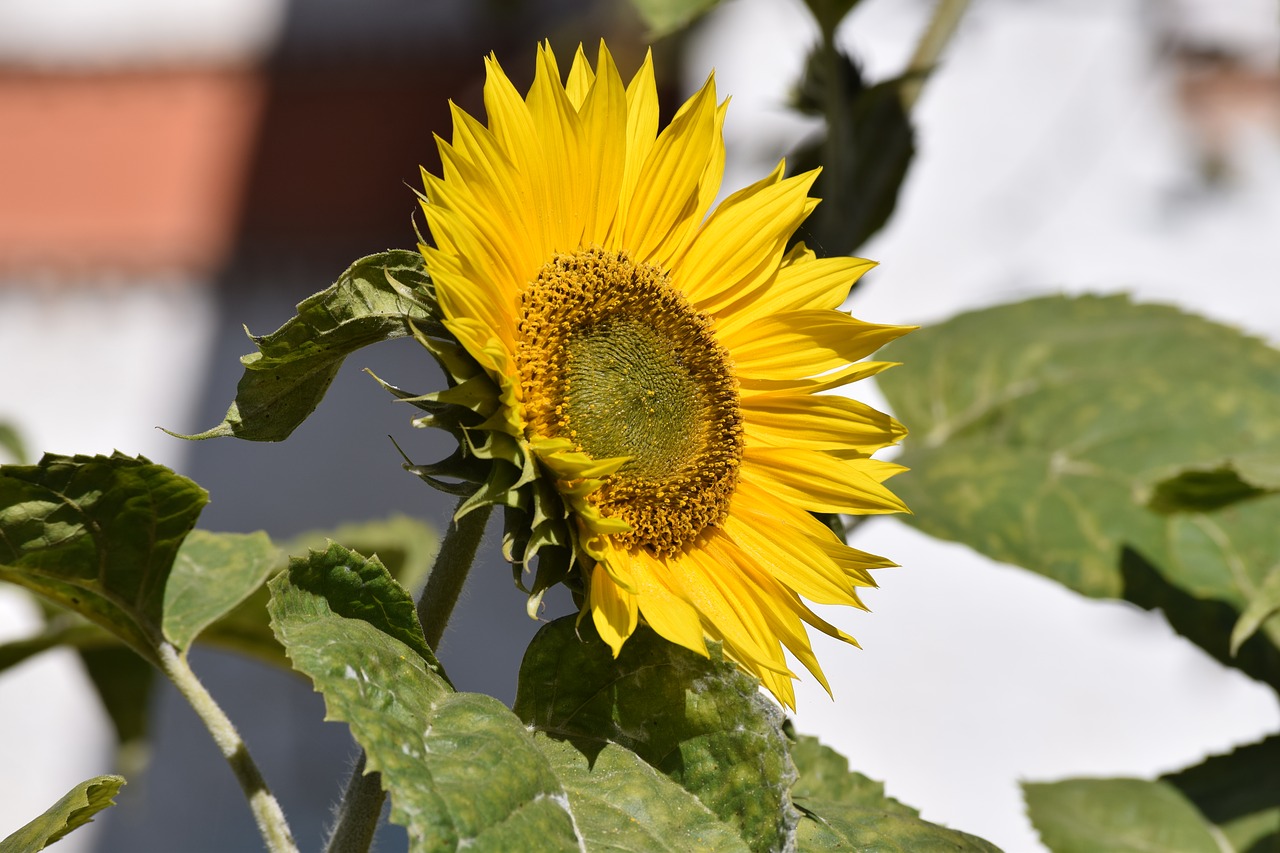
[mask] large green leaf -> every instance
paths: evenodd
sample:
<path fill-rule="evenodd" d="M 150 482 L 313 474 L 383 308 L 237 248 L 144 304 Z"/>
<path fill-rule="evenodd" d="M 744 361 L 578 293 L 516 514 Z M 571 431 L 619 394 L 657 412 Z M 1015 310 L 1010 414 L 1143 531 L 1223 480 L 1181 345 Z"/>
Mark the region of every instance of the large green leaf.
<path fill-rule="evenodd" d="M 110 646 L 80 649 L 79 653 L 85 669 L 99 696 L 116 732 L 116 769 L 128 777 L 144 771 L 149 761 L 150 751 L 148 740 L 152 689 L 156 680 L 156 671 L 148 662 L 123 645 L 115 644 Z"/>
<path fill-rule="evenodd" d="M 156 661 L 154 650 L 165 639 L 162 631 L 165 588 L 176 554 L 207 500 L 207 494 L 193 482 L 141 457 L 135 459 L 118 454 L 108 457 L 46 455 L 38 465 L 0 467 L 0 579 L 20 584 L 101 625 L 149 660 Z"/>
<path fill-rule="evenodd" d="M 1241 747 L 1229 754 L 1210 757 L 1201 764 L 1163 777 L 1163 781 L 1175 787 L 1193 803 L 1206 818 L 1219 826 L 1236 851 L 1280 850 L 1280 735 L 1274 735 L 1260 742 Z"/>
<path fill-rule="evenodd" d="M 521 669 L 515 712 L 533 728 L 573 743 L 590 759 L 611 742 L 628 748 L 689 790 L 723 820 L 737 827 L 743 839 L 756 851 L 784 847 L 799 817 L 790 804 L 788 791 L 795 778 L 778 708 L 760 694 L 756 681 L 717 657 L 709 660 L 664 640 L 645 626 L 637 630 L 614 659 L 588 619 L 575 627 L 576 617 L 568 616 L 544 626 L 529 645 Z"/>
<path fill-rule="evenodd" d="M 216 533 L 196 529 L 183 542 L 165 588 L 163 628 L 166 636 L 177 648 L 187 648 L 204 629 L 236 607 L 260 587 L 279 560 L 279 553 L 264 532 L 248 534 Z"/>
<path fill-rule="evenodd" d="M 42 815 L 24 826 L 0 842 L 0 853 L 35 853 L 56 841 L 75 829 L 91 821 L 97 813 L 114 804 L 114 797 L 126 781 L 122 776 L 105 775 L 90 779 L 77 785 Z"/>
<path fill-rule="evenodd" d="M 590 851 L 626 851 L 630 853 L 683 853 L 687 851 L 746 853 L 748 847 L 732 828 L 721 821 L 696 798 L 633 753 L 614 744 L 607 745 L 590 760 L 571 744 L 539 734 L 534 741 L 547 757 L 567 793 L 586 849 Z"/>
<path fill-rule="evenodd" d="M 1214 835 L 1214 829 L 1192 803 L 1171 784 L 1134 779 L 1075 779 L 1054 783 L 1023 783 L 1023 789 L 1032 823 L 1046 845 L 1056 853 L 1223 853 Z"/>
<path fill-rule="evenodd" d="M 366 560 L 335 546 L 292 563 L 289 571 L 270 581 L 272 626 L 296 668 L 310 677 L 325 697 L 329 718 L 346 722 L 367 754 L 367 770 L 380 772 L 392 799 L 392 819 L 406 827 L 415 850 L 452 850 L 464 845 L 476 850 L 579 849 L 564 792 L 546 758 L 511 711 L 490 696 L 454 693 L 427 649 L 406 591 L 394 594 L 395 583 L 376 560 Z M 385 632 L 384 628 L 410 640 L 410 645 Z M 369 593 L 383 605 L 372 605 L 365 597 Z"/>
<path fill-rule="evenodd" d="M 1280 495 L 1270 492 L 1280 452 L 1280 352 L 1232 329 L 1164 306 L 1132 305 L 1125 297 L 1052 297 L 970 313 L 891 344 L 881 355 L 904 364 L 879 380 L 897 416 L 913 430 L 901 460 L 914 471 L 894 483 L 924 532 L 966 543 L 999 560 L 1025 566 L 1090 596 L 1119 597 L 1124 591 L 1120 557 L 1122 546 L 1134 548 L 1172 583 L 1196 598 L 1216 600 L 1244 612 L 1262 591 L 1266 575 L 1280 560 Z M 1280 626 L 1274 618 L 1262 626 L 1274 643 L 1280 642 Z"/>
<path fill-rule="evenodd" d="M 443 331 L 439 326 L 433 291 L 420 253 L 396 249 L 357 260 L 332 286 L 298 304 L 297 314 L 276 331 L 264 336 L 250 336 L 258 351 L 240 358 L 245 370 L 223 422 L 202 433 L 181 437 L 195 439 L 228 436 L 257 441 L 283 441 L 317 407 L 347 355 L 364 346 L 412 334 L 412 323 L 422 329 Z"/>
<path fill-rule="evenodd" d="M 999 849 L 977 837 L 921 820 L 916 811 L 884 795 L 882 784 L 848 770 L 848 760 L 811 737 L 800 737 L 791 749 L 799 777 L 792 791 L 793 800 L 803 813 L 797 832 L 797 849 L 803 853 L 852 849 L 909 853 L 913 851 L 973 851 L 977 853 L 990 853 Z"/>

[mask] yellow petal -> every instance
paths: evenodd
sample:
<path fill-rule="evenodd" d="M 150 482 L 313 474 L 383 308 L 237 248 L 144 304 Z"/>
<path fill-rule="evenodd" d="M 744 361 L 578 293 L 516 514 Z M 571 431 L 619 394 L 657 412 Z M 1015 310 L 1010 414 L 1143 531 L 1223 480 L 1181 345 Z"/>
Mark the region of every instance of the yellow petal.
<path fill-rule="evenodd" d="M 752 447 L 745 450 L 741 472 L 742 480 L 772 490 L 781 498 L 809 511 L 860 514 L 877 514 L 909 511 L 900 499 L 881 484 L 880 470 L 873 460 L 864 459 L 844 460 L 819 451 L 774 448 Z"/>
<path fill-rule="evenodd" d="M 810 311 L 788 312 L 758 320 L 747 328 L 719 333 L 720 340 L 732 353 L 739 377 L 766 379 L 784 379 L 815 376 L 837 368 L 841 368 L 870 354 L 886 343 L 910 331 L 915 327 L 870 324 L 835 311 Z"/>
<path fill-rule="evenodd" d="M 843 449 L 866 455 L 900 440 L 907 430 L 895 419 L 859 401 L 835 395 L 775 395 L 744 396 L 741 403 L 748 442 L 773 446 L 818 449 Z"/>
<path fill-rule="evenodd" d="M 593 621 L 601 637 L 610 647 L 615 658 L 624 644 L 634 631 L 637 623 L 636 597 L 619 588 L 601 566 L 597 565 L 592 571 L 589 586 L 589 598 Z"/>

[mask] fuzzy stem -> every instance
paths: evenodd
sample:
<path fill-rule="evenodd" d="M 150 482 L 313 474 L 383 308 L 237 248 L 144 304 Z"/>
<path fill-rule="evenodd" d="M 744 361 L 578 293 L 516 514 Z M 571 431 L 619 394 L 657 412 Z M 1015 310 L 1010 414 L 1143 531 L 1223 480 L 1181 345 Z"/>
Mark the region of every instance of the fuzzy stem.
<path fill-rule="evenodd" d="M 159 645 L 159 661 L 164 672 L 188 701 L 209 730 L 245 794 L 269 853 L 297 853 L 298 849 L 279 804 L 271 792 L 233 724 L 196 676 L 185 658 L 170 644 L 166 642 Z"/>
<path fill-rule="evenodd" d="M 473 562 L 492 508 L 483 505 L 460 519 L 454 518 L 447 531 L 417 606 L 417 612 L 428 646 L 434 651 L 437 647 L 460 595 Z M 366 753 L 361 750 L 337 811 L 337 821 L 325 849 L 326 853 L 365 853 L 370 849 L 385 798 L 379 772 L 365 773 Z M 458 509 L 466 501 L 465 497 L 459 500 Z"/>

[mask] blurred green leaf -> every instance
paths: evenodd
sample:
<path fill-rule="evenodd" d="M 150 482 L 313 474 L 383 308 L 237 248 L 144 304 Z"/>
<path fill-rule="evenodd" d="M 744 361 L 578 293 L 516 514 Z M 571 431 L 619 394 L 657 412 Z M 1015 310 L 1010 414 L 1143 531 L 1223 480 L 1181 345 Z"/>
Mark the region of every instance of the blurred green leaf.
<path fill-rule="evenodd" d="M 631 853 L 682 853 L 686 851 L 745 853 L 749 848 L 731 827 L 721 821 L 695 797 L 639 758 L 635 753 L 613 744 L 606 745 L 591 761 L 572 745 L 540 734 L 535 739 L 566 790 L 586 850 L 616 850 Z"/>
<path fill-rule="evenodd" d="M 0 450 L 8 454 L 16 464 L 26 464 L 28 460 L 26 449 L 20 433 L 15 426 L 6 422 L 0 422 Z"/>
<path fill-rule="evenodd" d="M 797 832 L 797 849 L 803 853 L 834 850 L 915 851 L 979 851 L 989 853 L 999 849 L 979 838 L 921 820 L 916 811 L 884 795 L 883 785 L 848 769 L 848 759 L 811 737 L 801 736 L 792 747 L 792 755 L 799 777 L 792 790 L 792 797 L 802 816 Z"/>
<path fill-rule="evenodd" d="M 1074 779 L 1055 783 L 1023 783 L 1023 789 L 1032 823 L 1046 845 L 1056 853 L 1154 853 L 1224 853 L 1214 836 L 1214 829 L 1187 798 L 1170 784 L 1133 779 Z"/>
<path fill-rule="evenodd" d="M 1237 654 L 1241 646 L 1254 635 L 1269 620 L 1274 623 L 1280 612 L 1280 564 L 1273 566 L 1233 628 L 1230 641 L 1232 655 Z M 1271 636 L 1280 635 L 1280 626 L 1272 626 Z"/>
<path fill-rule="evenodd" d="M 196 529 L 186 539 L 179 550 L 164 592 L 164 633 L 177 648 L 186 649 L 205 628 L 235 608 L 261 586 L 281 557 L 265 533 L 260 531 L 250 534 L 216 533 Z"/>
<path fill-rule="evenodd" d="M 658 39 L 686 27 L 718 5 L 721 0 L 631 0 L 648 28 L 648 39 Z"/>
<path fill-rule="evenodd" d="M 65 645 L 78 649 L 118 646 L 119 642 L 117 638 L 98 625 L 87 622 L 76 616 L 63 612 L 48 623 L 38 634 L 0 644 L 0 672 L 17 665 L 32 657 L 50 649 Z"/>
<path fill-rule="evenodd" d="M 150 661 L 156 662 L 155 650 L 164 639 L 162 629 L 165 588 L 176 554 L 207 500 L 207 493 L 193 482 L 141 457 L 134 459 L 118 454 L 108 457 L 46 455 L 37 466 L 0 466 L 0 579 L 20 584 L 101 625 Z"/>
<path fill-rule="evenodd" d="M 720 658 L 707 659 L 663 639 L 644 626 L 631 636 L 615 660 L 588 619 L 575 627 L 576 616 L 568 616 L 544 625 L 527 649 L 520 674 L 515 711 L 530 727 L 574 744 L 591 761 L 609 742 L 627 747 L 692 793 L 724 821 L 735 826 L 753 851 L 783 847 L 796 826 L 797 815 L 789 806 L 788 790 L 795 778 L 778 708 L 760 695 L 756 681 Z"/>
<path fill-rule="evenodd" d="M 178 437 L 194 439 L 228 436 L 257 441 L 283 441 L 315 410 L 347 355 L 364 346 L 412 334 L 411 322 L 422 329 L 443 331 L 438 322 L 433 289 L 419 252 L 393 250 L 357 260 L 331 287 L 306 299 L 297 306 L 297 314 L 269 336 L 250 336 L 259 351 L 241 357 L 245 370 L 237 388 L 237 394 L 222 423 L 200 434 Z"/>
<path fill-rule="evenodd" d="M 899 95 L 905 76 L 868 86 L 854 60 L 828 42 L 816 46 L 807 61 L 804 74 L 794 97 L 794 106 L 803 113 L 824 117 L 825 131 L 805 143 L 789 157 L 789 171 L 795 175 L 821 166 L 822 171 L 811 194 L 824 200 L 797 232 L 797 237 L 823 256 L 851 255 L 885 224 L 895 208 L 899 191 L 914 153 L 914 134 Z"/>
<path fill-rule="evenodd" d="M 105 775 L 92 778 L 77 785 L 42 815 L 24 826 L 0 842 L 0 853 L 35 853 L 63 837 L 70 832 L 91 821 L 97 813 L 114 804 L 114 798 L 126 781 L 122 776 Z"/>
<path fill-rule="evenodd" d="M 116 732 L 117 752 L 116 767 L 126 776 L 142 772 L 149 760 L 149 746 L 148 742 L 150 701 L 157 673 L 150 664 L 130 649 L 117 644 L 109 646 L 81 649 L 79 653 L 87 673 L 99 696 Z"/>
<path fill-rule="evenodd" d="M 826 38 L 833 36 L 839 24 L 857 4 L 860 0 L 804 0 Z"/>
<path fill-rule="evenodd" d="M 914 470 L 894 485 L 915 514 L 910 521 L 932 535 L 962 541 L 996 559 L 1041 572 L 1088 596 L 1117 597 L 1124 593 L 1121 547 L 1132 547 L 1174 585 L 1196 598 L 1219 601 L 1241 612 L 1260 594 L 1267 572 L 1280 561 L 1280 494 L 1247 497 L 1220 472 L 1230 471 L 1251 486 L 1280 452 L 1280 352 L 1224 326 L 1164 306 L 1134 305 L 1123 297 L 1052 297 L 966 314 L 885 347 L 880 356 L 904 364 L 878 380 L 897 416 L 913 430 L 900 461 Z M 1216 511 L 1196 512 L 1188 494 L 1191 472 L 1210 472 L 1210 504 L 1226 505 Z M 1150 507 L 1177 494 L 1177 512 L 1160 513 Z"/>
<path fill-rule="evenodd" d="M 1280 849 L 1280 735 L 1274 735 L 1260 742 L 1241 747 L 1229 754 L 1210 757 L 1199 765 L 1162 777 L 1162 781 L 1176 788 L 1193 803 L 1206 818 L 1219 826 L 1234 850 L 1251 852 Z"/>
<path fill-rule="evenodd" d="M 1264 496 L 1267 490 L 1247 482 L 1231 467 L 1224 466 L 1210 471 L 1184 471 L 1166 480 L 1156 483 L 1148 505 L 1157 512 L 1164 514 L 1183 512 L 1205 512 L 1220 509 L 1242 500 Z"/>

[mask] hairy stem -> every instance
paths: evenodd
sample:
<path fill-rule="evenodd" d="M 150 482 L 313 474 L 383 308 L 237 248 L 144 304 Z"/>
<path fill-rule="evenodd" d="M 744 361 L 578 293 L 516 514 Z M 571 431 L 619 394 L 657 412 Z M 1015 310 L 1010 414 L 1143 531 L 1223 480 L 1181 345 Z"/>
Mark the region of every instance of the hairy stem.
<path fill-rule="evenodd" d="M 454 521 L 449 526 L 417 606 L 417 612 L 428 646 L 434 651 L 440 642 L 467 578 L 492 508 L 483 506 Z M 325 849 L 326 853 L 365 853 L 370 849 L 385 798 L 379 772 L 366 773 L 366 754 L 361 750 L 337 811 L 337 821 Z M 466 501 L 465 497 L 459 500 L 458 509 Z"/>
<path fill-rule="evenodd" d="M 209 730 L 220 751 L 228 762 L 248 801 L 256 822 L 270 853 L 297 853 L 298 849 L 283 813 L 231 721 L 198 679 L 185 658 L 167 641 L 159 646 L 159 661 L 164 672 L 189 702 Z"/>

